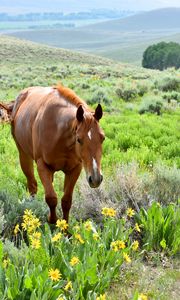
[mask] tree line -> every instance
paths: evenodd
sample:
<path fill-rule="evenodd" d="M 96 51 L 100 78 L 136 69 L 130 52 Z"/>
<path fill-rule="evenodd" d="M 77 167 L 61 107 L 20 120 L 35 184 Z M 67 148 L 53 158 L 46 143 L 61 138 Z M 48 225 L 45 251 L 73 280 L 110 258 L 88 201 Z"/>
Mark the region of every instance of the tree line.
<path fill-rule="evenodd" d="M 142 66 L 145 68 L 156 69 L 163 70 L 168 68 L 169 67 L 175 67 L 176 69 L 180 68 L 180 44 L 173 42 L 167 42 L 169 43 L 163 42 L 159 42 L 161 43 L 154 44 L 150 46 L 144 51 L 143 55 Z"/>

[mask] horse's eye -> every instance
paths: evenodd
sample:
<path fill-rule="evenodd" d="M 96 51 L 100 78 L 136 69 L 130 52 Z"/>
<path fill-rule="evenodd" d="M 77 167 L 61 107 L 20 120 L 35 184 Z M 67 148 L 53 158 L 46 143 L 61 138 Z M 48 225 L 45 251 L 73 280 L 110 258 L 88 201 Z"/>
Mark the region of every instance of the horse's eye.
<path fill-rule="evenodd" d="M 102 134 L 100 135 L 101 141 L 102 143 L 105 139 L 105 138 L 104 134 Z"/>
<path fill-rule="evenodd" d="M 82 144 L 82 143 L 81 139 L 77 138 L 77 142 L 80 144 Z"/>

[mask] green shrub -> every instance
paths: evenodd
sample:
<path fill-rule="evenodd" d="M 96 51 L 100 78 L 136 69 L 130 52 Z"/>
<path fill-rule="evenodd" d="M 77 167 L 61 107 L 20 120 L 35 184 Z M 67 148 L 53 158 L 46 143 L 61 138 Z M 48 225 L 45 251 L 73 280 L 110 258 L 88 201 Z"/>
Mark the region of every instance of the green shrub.
<path fill-rule="evenodd" d="M 151 252 L 151 250 L 158 251 L 162 251 L 172 255 L 179 253 L 180 249 L 180 217 L 179 219 L 180 211 L 180 207 L 174 204 L 170 204 L 166 207 L 161 206 L 159 203 L 154 202 L 151 207 L 147 210 L 141 208 L 140 214 L 136 215 L 140 228 L 142 228 L 142 241 L 144 248 Z"/>
<path fill-rule="evenodd" d="M 110 105 L 112 101 L 108 96 L 106 92 L 103 88 L 100 88 L 96 90 L 91 97 L 92 98 L 87 99 L 87 103 L 90 105 L 96 104 L 99 103 L 107 105 Z"/>
<path fill-rule="evenodd" d="M 130 83 L 121 83 L 117 88 L 115 91 L 118 97 L 122 99 L 127 102 L 130 101 L 138 96 L 138 90 L 136 86 L 132 86 L 132 84 Z"/>
<path fill-rule="evenodd" d="M 157 113 L 155 114 L 159 115 L 161 114 L 161 110 L 163 106 L 163 104 L 162 100 L 159 96 L 155 96 L 151 95 L 153 96 L 148 96 L 144 97 L 141 104 L 139 108 L 139 113 L 142 114 L 149 112 L 152 113 Z"/>
<path fill-rule="evenodd" d="M 180 78 L 179 78 L 176 76 L 167 76 L 163 78 L 156 81 L 155 82 L 155 88 L 159 89 L 159 90 L 164 92 L 171 91 L 180 91 Z"/>
<path fill-rule="evenodd" d="M 153 179 L 151 183 L 151 192 L 154 199 L 164 205 L 166 205 L 171 202 L 177 202 L 180 197 L 180 170 L 176 167 L 168 167 L 164 165 L 160 164 L 156 164 L 153 169 Z"/>

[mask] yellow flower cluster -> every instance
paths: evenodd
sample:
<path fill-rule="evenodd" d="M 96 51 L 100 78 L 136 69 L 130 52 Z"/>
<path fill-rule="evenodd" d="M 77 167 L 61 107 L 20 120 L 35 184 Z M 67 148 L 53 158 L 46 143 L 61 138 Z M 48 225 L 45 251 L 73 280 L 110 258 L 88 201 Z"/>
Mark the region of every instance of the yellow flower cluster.
<path fill-rule="evenodd" d="M 72 283 L 73 282 L 69 281 L 68 282 L 64 288 L 65 292 L 66 291 L 72 290 Z"/>
<path fill-rule="evenodd" d="M 134 228 L 137 232 L 141 232 L 141 230 L 138 224 L 139 223 L 136 223 Z"/>
<path fill-rule="evenodd" d="M 98 233 L 93 233 L 93 239 L 96 241 L 100 239 L 98 238 L 100 238 Z"/>
<path fill-rule="evenodd" d="M 68 227 L 68 222 L 67 224 L 66 220 L 62 219 L 63 220 L 57 220 L 56 224 L 56 228 L 57 226 L 60 230 L 65 231 L 66 231 Z"/>
<path fill-rule="evenodd" d="M 113 208 L 109 208 L 106 207 L 102 208 L 102 213 L 104 216 L 111 217 L 115 217 L 116 216 L 116 212 Z"/>
<path fill-rule="evenodd" d="M 51 268 L 48 273 L 49 276 L 52 281 L 56 281 L 60 280 L 62 276 L 59 270 L 57 269 L 53 269 Z"/>
<path fill-rule="evenodd" d="M 138 300 L 148 300 L 148 298 L 145 294 L 141 293 L 138 298 Z"/>
<path fill-rule="evenodd" d="M 75 234 L 75 239 L 81 243 L 82 244 L 84 244 L 85 243 L 80 234 L 78 233 Z"/>
<path fill-rule="evenodd" d="M 118 240 L 116 241 L 111 242 L 111 249 L 115 252 L 119 251 L 120 250 L 125 248 L 126 247 L 124 241 Z"/>
<path fill-rule="evenodd" d="M 17 235 L 20 230 L 19 225 L 20 224 L 17 224 L 14 229 L 14 235 Z"/>
<path fill-rule="evenodd" d="M 51 238 L 52 242 L 55 242 L 61 239 L 62 235 L 62 233 L 58 232 L 60 233 L 55 234 L 52 238 L 52 240 Z"/>
<path fill-rule="evenodd" d="M 39 232 L 35 232 L 33 233 L 29 236 L 31 243 L 31 247 L 35 249 L 39 249 L 41 246 L 40 237 L 41 239 L 41 233 Z"/>
<path fill-rule="evenodd" d="M 23 221 L 22 226 L 23 230 L 28 231 L 26 232 L 31 233 L 33 232 L 38 228 L 40 227 L 41 223 L 39 219 L 40 218 L 35 217 L 32 211 L 27 209 L 26 209 L 23 216 Z"/>
<path fill-rule="evenodd" d="M 129 263 L 131 262 L 131 259 L 127 253 L 123 253 L 123 257 L 126 262 Z"/>
<path fill-rule="evenodd" d="M 131 208 L 128 208 L 126 212 L 128 217 L 131 218 L 135 215 L 135 211 Z"/>
<path fill-rule="evenodd" d="M 90 221 L 86 221 L 84 224 L 84 226 L 85 230 L 90 231 L 93 229 L 92 222 Z"/>
<path fill-rule="evenodd" d="M 78 257 L 74 256 L 74 258 L 73 256 L 70 262 L 70 265 L 73 266 L 77 265 L 79 262 L 80 262 Z"/>
<path fill-rule="evenodd" d="M 132 250 L 136 251 L 139 247 L 139 242 L 137 240 L 133 242 L 132 245 Z"/>
<path fill-rule="evenodd" d="M 106 298 L 105 294 L 101 295 L 100 296 L 95 299 L 97 300 L 106 300 Z"/>

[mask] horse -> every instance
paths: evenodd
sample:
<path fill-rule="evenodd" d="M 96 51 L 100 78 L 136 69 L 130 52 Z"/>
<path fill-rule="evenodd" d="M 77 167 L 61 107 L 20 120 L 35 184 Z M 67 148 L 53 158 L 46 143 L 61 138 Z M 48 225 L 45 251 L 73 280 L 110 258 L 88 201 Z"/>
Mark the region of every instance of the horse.
<path fill-rule="evenodd" d="M 101 184 L 103 177 L 101 169 L 102 144 L 105 137 L 103 130 L 99 127 L 99 121 L 102 117 L 103 113 L 100 103 L 93 112 L 84 101 L 80 98 L 70 89 L 61 85 L 50 87 L 41 87 L 39 86 L 27 88 L 21 91 L 12 106 L 3 105 L 11 116 L 11 131 L 19 153 L 20 164 L 23 172 L 27 180 L 27 185 L 30 195 L 33 196 L 37 194 L 37 182 L 34 175 L 33 161 L 35 161 L 37 166 L 38 174 L 44 188 L 46 202 L 49 207 L 49 215 L 48 222 L 54 224 L 57 220 L 56 208 L 57 204 L 57 195 L 53 186 L 53 182 L 54 172 L 61 171 L 65 174 L 64 185 L 64 193 L 61 200 L 61 204 L 63 215 L 63 219 L 68 222 L 70 209 L 72 204 L 72 198 L 74 187 L 83 167 L 84 167 L 88 183 L 91 188 L 96 188 Z"/>

